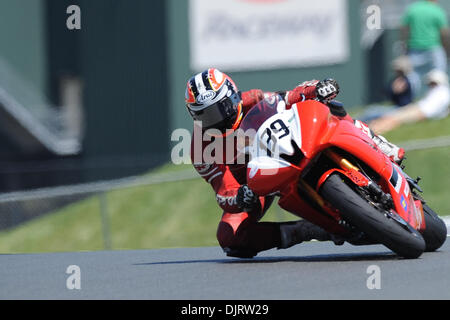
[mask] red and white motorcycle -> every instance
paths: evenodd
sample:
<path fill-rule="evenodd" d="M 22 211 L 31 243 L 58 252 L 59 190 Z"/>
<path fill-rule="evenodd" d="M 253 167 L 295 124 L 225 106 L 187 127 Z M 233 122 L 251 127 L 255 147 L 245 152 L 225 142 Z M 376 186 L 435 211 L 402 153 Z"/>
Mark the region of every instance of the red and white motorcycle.
<path fill-rule="evenodd" d="M 249 187 L 261 196 L 276 194 L 280 196 L 279 204 L 283 209 L 320 226 L 329 232 L 340 236 L 355 245 L 382 244 L 400 256 L 407 258 L 417 258 L 425 251 L 433 251 L 442 246 L 448 236 L 445 224 L 419 194 L 421 190 L 415 181 L 405 174 L 401 168 L 380 151 L 371 139 L 349 121 L 342 120 L 331 113 L 329 106 L 314 100 L 301 102 L 287 109 L 281 97 L 275 96 L 258 103 L 244 118 L 240 128 L 244 133 L 245 138 L 238 139 L 238 148 L 250 155 L 247 171 L 247 180 Z"/>

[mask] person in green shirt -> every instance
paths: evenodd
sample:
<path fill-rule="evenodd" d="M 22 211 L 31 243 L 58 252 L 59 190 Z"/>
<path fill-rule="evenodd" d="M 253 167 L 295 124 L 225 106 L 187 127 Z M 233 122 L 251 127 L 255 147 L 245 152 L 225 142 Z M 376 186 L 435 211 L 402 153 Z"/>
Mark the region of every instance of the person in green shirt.
<path fill-rule="evenodd" d="M 410 5 L 407 9 L 402 19 L 402 27 L 403 39 L 406 42 L 408 54 L 418 79 L 423 79 L 425 74 L 432 70 L 436 69 L 447 72 L 448 68 L 447 64 L 448 40 L 450 32 L 446 13 L 439 5 L 437 0 L 421 0 Z M 417 83 L 416 85 L 422 90 L 422 83 Z"/>

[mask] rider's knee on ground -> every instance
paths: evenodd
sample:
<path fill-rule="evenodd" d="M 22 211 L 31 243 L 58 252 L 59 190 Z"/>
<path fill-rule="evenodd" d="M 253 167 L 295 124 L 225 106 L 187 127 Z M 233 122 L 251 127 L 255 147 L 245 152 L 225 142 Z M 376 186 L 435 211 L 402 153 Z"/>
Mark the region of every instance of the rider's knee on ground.
<path fill-rule="evenodd" d="M 237 219 L 233 221 L 234 216 L 224 215 L 219 225 L 217 232 L 217 238 L 221 247 L 224 249 L 228 256 L 246 258 L 254 256 L 258 253 L 270 249 L 279 247 L 281 242 L 280 224 L 276 222 L 259 222 L 256 220 L 243 214 L 241 218 L 247 217 L 241 220 Z"/>
<path fill-rule="evenodd" d="M 227 222 L 221 221 L 218 228 L 217 233 L 217 239 L 219 244 L 228 256 L 242 258 L 249 258 L 253 257 L 258 253 L 255 249 L 248 246 L 246 239 L 246 231 L 241 229 L 246 226 L 239 225 L 236 230 Z"/>
<path fill-rule="evenodd" d="M 238 248 L 240 247 L 244 248 L 246 243 L 246 234 L 245 230 L 246 223 L 242 223 L 238 226 L 233 226 L 229 223 L 222 220 L 219 224 L 217 231 L 217 238 L 219 245 L 223 248 Z"/>

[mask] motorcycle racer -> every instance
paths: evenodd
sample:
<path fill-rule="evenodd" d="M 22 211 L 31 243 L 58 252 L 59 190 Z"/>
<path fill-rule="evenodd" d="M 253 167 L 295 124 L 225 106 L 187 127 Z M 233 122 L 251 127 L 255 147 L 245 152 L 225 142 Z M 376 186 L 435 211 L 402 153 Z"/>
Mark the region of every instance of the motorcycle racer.
<path fill-rule="evenodd" d="M 273 196 L 259 197 L 246 184 L 247 167 L 245 163 L 230 162 L 227 158 L 227 150 L 223 150 L 221 160 L 212 162 L 203 160 L 203 152 L 217 139 L 234 139 L 232 135 L 238 128 L 243 118 L 251 108 L 262 100 L 276 94 L 281 95 L 286 104 L 286 109 L 303 100 L 318 99 L 326 104 L 337 97 L 340 90 L 338 83 L 334 79 L 315 80 L 304 82 L 292 90 L 273 93 L 255 89 L 241 93 L 232 79 L 217 69 L 211 68 L 191 77 L 187 83 L 185 100 L 188 111 L 195 122 L 191 148 L 191 159 L 196 170 L 212 187 L 216 194 L 216 199 L 223 212 L 217 231 L 218 242 L 228 256 L 243 258 L 252 258 L 260 252 L 274 248 L 285 249 L 297 244 L 314 239 L 321 241 L 333 241 L 336 245 L 343 244 L 343 240 L 339 239 L 317 226 L 305 220 L 284 223 L 272 222 L 259 222 L 274 200 Z M 388 142 L 382 137 L 377 136 L 363 123 L 352 119 L 343 108 L 334 109 L 330 106 L 330 111 L 344 121 L 350 121 L 374 140 L 375 144 L 394 161 L 401 161 L 404 153 L 402 149 Z M 211 134 L 209 139 L 202 139 L 204 133 L 208 134 L 212 128 L 216 134 Z M 196 147 L 196 141 L 201 140 L 201 148 Z M 202 128 L 195 128 L 200 124 Z"/>

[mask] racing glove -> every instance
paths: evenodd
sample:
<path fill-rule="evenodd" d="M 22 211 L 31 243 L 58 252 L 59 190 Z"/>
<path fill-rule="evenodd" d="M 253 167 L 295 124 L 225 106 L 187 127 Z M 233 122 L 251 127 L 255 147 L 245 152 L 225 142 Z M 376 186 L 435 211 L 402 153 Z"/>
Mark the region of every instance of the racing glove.
<path fill-rule="evenodd" d="M 318 99 L 323 102 L 328 102 L 336 98 L 340 91 L 340 89 L 339 85 L 336 80 L 332 79 L 326 79 L 319 82 L 316 87 L 316 94 Z"/>
<path fill-rule="evenodd" d="M 249 185 L 242 185 L 239 189 L 236 198 L 236 202 L 239 208 L 240 208 L 244 211 L 249 212 L 256 208 L 260 205 L 259 201 L 259 197 L 247 186 Z"/>

